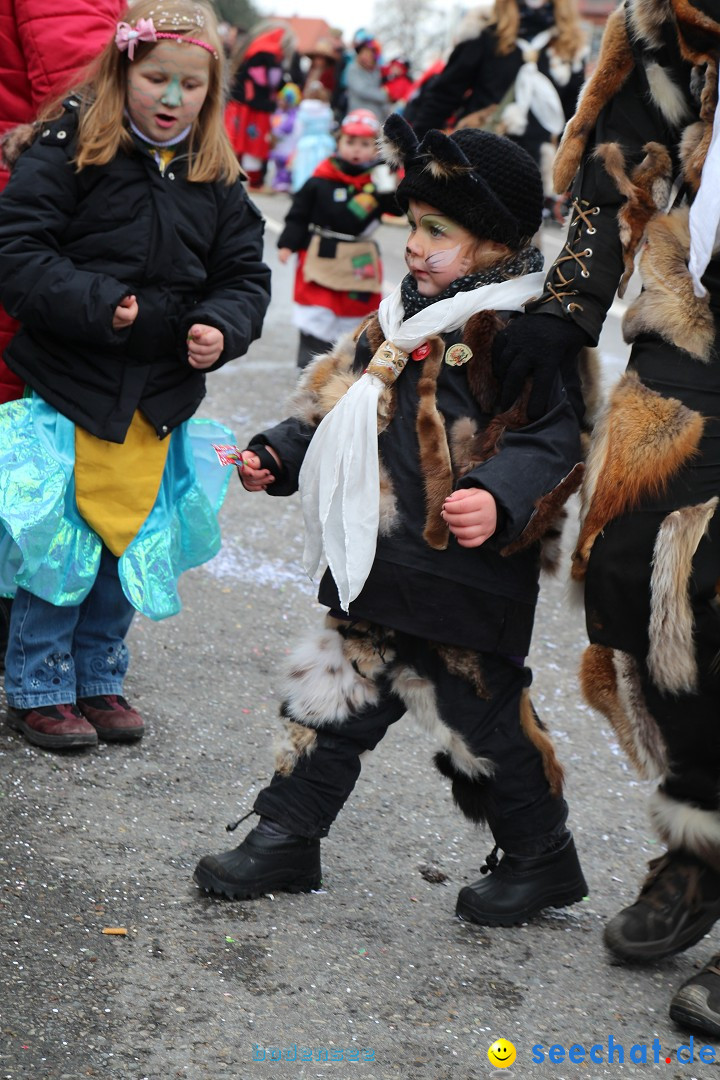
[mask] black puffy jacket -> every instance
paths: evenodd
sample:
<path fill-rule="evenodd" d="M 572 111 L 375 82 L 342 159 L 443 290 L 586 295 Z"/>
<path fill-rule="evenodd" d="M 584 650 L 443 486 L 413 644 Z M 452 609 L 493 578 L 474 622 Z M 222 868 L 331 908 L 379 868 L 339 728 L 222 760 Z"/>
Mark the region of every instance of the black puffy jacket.
<path fill-rule="evenodd" d="M 139 407 L 161 437 L 193 415 L 205 394 L 205 375 L 188 365 L 186 338 L 194 322 L 215 326 L 224 334 L 224 350 L 214 369 L 243 354 L 260 332 L 270 293 L 270 271 L 262 261 L 263 220 L 240 183 L 188 183 L 182 146 L 163 176 L 148 149 L 139 140 L 131 153 L 119 153 L 109 165 L 87 167 L 78 173 L 72 164 L 78 116 L 69 102 L 62 117 L 44 128 L 34 144 L 22 154 L 0 199 L 0 300 L 22 327 L 4 354 L 7 365 L 61 413 L 96 436 L 122 443 L 135 410 Z M 111 325 L 118 302 L 130 294 L 136 295 L 140 311 L 132 327 L 117 331 Z"/>

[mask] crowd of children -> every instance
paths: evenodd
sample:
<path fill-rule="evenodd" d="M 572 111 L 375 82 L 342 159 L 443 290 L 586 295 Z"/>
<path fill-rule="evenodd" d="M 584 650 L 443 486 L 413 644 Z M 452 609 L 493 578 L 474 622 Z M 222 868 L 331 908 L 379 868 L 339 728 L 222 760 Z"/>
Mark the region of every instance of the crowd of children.
<path fill-rule="evenodd" d="M 637 901 L 607 924 L 605 942 L 621 960 L 656 960 L 694 945 L 720 917 L 719 796 L 713 737 L 718 675 L 718 542 L 713 434 L 718 234 L 717 62 L 720 22 L 704 0 L 630 0 L 610 22 L 603 63 L 563 141 L 558 176 L 579 181 L 567 246 L 545 282 L 542 253 L 533 245 L 545 202 L 537 147 L 559 133 L 574 102 L 559 99 L 581 74 L 583 56 L 574 7 L 563 0 L 498 0 L 496 22 L 453 55 L 468 80 L 439 79 L 415 113 L 422 140 L 398 111 L 413 91 L 407 61 L 381 62 L 379 43 L 359 32 L 342 82 L 332 46 L 302 86 L 288 78 L 293 42 L 286 25 L 264 24 L 232 49 L 232 98 L 226 103 L 225 51 L 212 8 L 201 0 L 135 0 L 84 77 L 13 140 L 12 176 L 0 200 L 0 302 L 19 325 L 2 357 L 26 394 L 0 407 L 0 595 L 12 600 L 5 668 L 8 725 L 35 746 L 55 751 L 142 738 L 145 721 L 122 694 L 130 655 L 125 640 L 136 610 L 158 620 L 178 611 L 177 577 L 216 554 L 227 475 L 210 465 L 211 444 L 232 438 L 220 424 L 193 421 L 210 375 L 257 339 L 270 298 L 270 272 L 262 257 L 263 222 L 243 184 L 294 193 L 278 244 L 281 264 L 296 256 L 293 322 L 300 332 L 299 377 L 287 419 L 251 437 L 235 460 L 246 491 L 300 496 L 305 523 L 305 567 L 311 575 L 326 561 L 318 598 L 327 610 L 322 628 L 290 660 L 274 774 L 251 809 L 260 819 L 236 849 L 200 858 L 194 877 L 203 890 L 251 900 L 271 890 L 308 891 L 321 885 L 320 845 L 356 785 L 362 759 L 407 712 L 439 743 L 435 763 L 466 818 L 487 827 L 495 843 L 480 878 L 457 896 L 456 914 L 482 925 L 509 926 L 582 899 L 587 888 L 567 819 L 562 767 L 530 697 L 529 651 L 543 555 L 583 474 L 574 363 L 581 345 L 596 338 L 623 271 L 627 276 L 646 226 L 654 238 L 641 263 L 675 282 L 683 311 L 647 289 L 629 312 L 634 369 L 614 395 L 609 419 L 624 419 L 633 447 L 602 426 L 592 446 L 576 572 L 586 580 L 590 645 L 582 671 L 587 697 L 616 724 L 633 761 L 661 776 L 653 817 L 668 851 L 654 863 Z M 485 129 L 487 116 L 449 134 L 428 126 L 478 74 L 477 50 L 491 47 L 497 63 L 514 55 L 513 79 L 533 78 L 515 139 Z M 681 1024 L 720 1035 L 718 956 L 674 997 L 670 1014 Z M 374 232 L 384 212 L 407 215 L 406 277 L 387 297 Z M 664 213 L 674 165 L 670 145 L 682 145 L 682 197 L 695 202 Z M 618 146 L 600 137 L 633 146 L 630 176 Z M 536 79 L 540 52 L 547 47 L 548 75 Z M 339 114 L 334 90 L 345 85 L 348 107 Z"/>

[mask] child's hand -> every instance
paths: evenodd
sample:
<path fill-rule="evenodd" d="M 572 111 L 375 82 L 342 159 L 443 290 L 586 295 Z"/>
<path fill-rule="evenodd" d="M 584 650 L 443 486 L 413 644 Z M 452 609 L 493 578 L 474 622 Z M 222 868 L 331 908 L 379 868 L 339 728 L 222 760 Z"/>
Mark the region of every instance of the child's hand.
<path fill-rule="evenodd" d="M 259 457 L 251 451 L 243 451 L 241 462 L 237 467 L 241 482 L 246 490 L 252 492 L 264 490 L 276 480 L 270 470 L 262 468 Z M 265 447 L 281 467 L 281 462 L 278 454 L 271 446 Z"/>
<path fill-rule="evenodd" d="M 190 365 L 197 369 L 203 370 L 208 368 L 218 360 L 224 348 L 224 337 L 221 331 L 214 327 L 201 324 L 194 324 L 189 330 L 187 339 L 188 347 L 188 361 Z"/>
<path fill-rule="evenodd" d="M 112 327 L 115 330 L 121 330 L 131 326 L 137 317 L 138 313 L 138 304 L 135 296 L 131 295 L 123 298 L 120 303 L 116 308 L 113 316 Z"/>
<path fill-rule="evenodd" d="M 454 491 L 446 500 L 443 506 L 442 515 L 450 530 L 457 539 L 460 546 L 471 548 L 482 545 L 495 531 L 497 526 L 497 507 L 495 499 L 488 491 L 478 488 L 466 488 Z"/>
<path fill-rule="evenodd" d="M 281 264 L 286 264 L 293 253 L 290 248 L 279 248 L 278 251 L 278 258 Z"/>

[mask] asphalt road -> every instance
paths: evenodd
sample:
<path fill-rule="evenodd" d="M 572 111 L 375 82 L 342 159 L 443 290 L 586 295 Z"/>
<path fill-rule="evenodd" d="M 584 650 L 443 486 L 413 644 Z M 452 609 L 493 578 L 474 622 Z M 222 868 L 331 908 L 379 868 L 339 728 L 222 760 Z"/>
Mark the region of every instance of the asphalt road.
<path fill-rule="evenodd" d="M 661 1075 L 667 1080 L 711 1080 L 719 1068 L 699 1061 L 677 1064 L 677 1050 L 690 1042 L 666 1017 L 670 994 L 718 945 L 718 932 L 684 955 L 649 969 L 611 965 L 600 936 L 606 920 L 635 896 L 646 860 L 660 853 L 646 820 L 645 787 L 633 777 L 605 723 L 580 702 L 575 674 L 585 639 L 581 612 L 573 607 L 562 578 L 544 583 L 533 652 L 535 703 L 557 742 L 566 767 L 573 828 L 591 893 L 584 902 L 521 927 L 490 931 L 459 922 L 453 915 L 457 890 L 475 878 L 491 843 L 461 818 L 431 764 L 434 746 L 406 717 L 366 762 L 355 793 L 323 847 L 324 887 L 315 896 L 279 894 L 249 903 L 227 903 L 200 893 L 191 880 L 197 857 L 239 843 L 245 824 L 231 838 L 223 826 L 249 810 L 255 794 L 270 776 L 278 706 L 277 673 L 294 640 L 320 621 L 321 612 L 302 567 L 299 503 L 244 493 L 234 478 L 223 513 L 224 547 L 215 561 L 184 576 L 182 614 L 157 625 L 138 617 L 131 630 L 132 664 L 126 691 L 145 716 L 149 734 L 139 746 L 101 746 L 89 752 L 53 754 L 34 749 L 1 727 L 0 954 L 0 1079 L 109 1077 L 113 1080 L 215 1080 L 246 1077 L 471 1080 L 497 1075 L 487 1050 L 498 1037 L 513 1043 L 518 1054 L 508 1077 L 576 1080 Z M 283 402 L 294 384 L 296 336 L 290 324 L 291 267 L 277 266 L 271 220 L 267 256 L 273 267 L 274 298 L 263 339 L 241 360 L 212 375 L 203 414 L 228 422 L 240 441 L 283 415 Z M 401 274 L 402 230 L 382 227 L 388 279 Z M 615 316 L 607 336 L 606 363 L 609 381 L 622 363 Z M 280 221 L 286 201 L 261 198 L 268 217 Z M 426 864 L 440 869 L 447 882 L 431 883 L 419 871 Z M 561 242 L 559 230 L 546 237 L 549 250 Z"/>

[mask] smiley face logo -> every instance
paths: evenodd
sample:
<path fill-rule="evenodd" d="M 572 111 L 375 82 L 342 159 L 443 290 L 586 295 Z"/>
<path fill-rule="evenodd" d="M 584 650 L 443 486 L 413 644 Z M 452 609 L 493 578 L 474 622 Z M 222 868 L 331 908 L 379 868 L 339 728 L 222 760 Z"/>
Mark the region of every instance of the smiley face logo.
<path fill-rule="evenodd" d="M 488 1058 L 491 1064 L 497 1068 L 505 1068 L 511 1066 L 516 1058 L 516 1050 L 513 1044 L 505 1039 L 498 1039 L 488 1048 Z"/>

